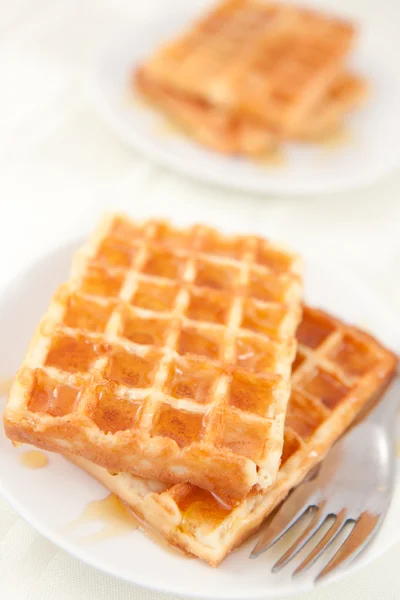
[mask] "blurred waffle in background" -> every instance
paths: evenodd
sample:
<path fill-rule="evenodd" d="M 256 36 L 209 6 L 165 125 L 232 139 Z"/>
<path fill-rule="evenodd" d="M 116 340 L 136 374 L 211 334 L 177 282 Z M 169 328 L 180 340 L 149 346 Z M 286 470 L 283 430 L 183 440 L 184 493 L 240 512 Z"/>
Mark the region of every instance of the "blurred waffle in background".
<path fill-rule="evenodd" d="M 191 138 L 219 152 L 257 157 L 270 153 L 285 142 L 293 140 L 314 141 L 323 139 L 340 129 L 347 114 L 361 104 L 368 86 L 362 78 L 348 70 L 345 64 L 356 34 L 354 25 L 346 21 L 305 8 L 259 0 L 225 0 L 175 40 L 163 46 L 136 68 L 134 74 L 134 85 L 145 98 Z"/>

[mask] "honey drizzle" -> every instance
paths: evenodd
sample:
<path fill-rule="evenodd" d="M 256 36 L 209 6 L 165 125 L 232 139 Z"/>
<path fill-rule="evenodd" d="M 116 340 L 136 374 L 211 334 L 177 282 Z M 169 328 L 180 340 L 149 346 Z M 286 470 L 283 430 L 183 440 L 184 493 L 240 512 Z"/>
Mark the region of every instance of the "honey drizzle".
<path fill-rule="evenodd" d="M 339 149 L 348 144 L 351 140 L 351 136 L 349 132 L 345 127 L 341 125 L 321 136 L 315 139 L 315 142 L 322 147 L 327 150 L 334 150 Z"/>
<path fill-rule="evenodd" d="M 126 505 L 114 494 L 111 493 L 103 499 L 91 502 L 86 507 L 80 517 L 70 523 L 68 528 L 75 528 L 88 522 L 93 521 L 100 521 L 104 524 L 99 532 L 81 537 L 80 542 L 84 544 L 88 544 L 113 538 L 127 532 L 139 529 L 154 543 L 170 553 L 185 556 L 183 552 L 169 544 L 167 540 L 146 524 Z"/>
<path fill-rule="evenodd" d="M 85 508 L 81 516 L 69 524 L 69 527 L 75 528 L 85 523 L 93 521 L 102 521 L 102 527 L 98 532 L 80 537 L 82 543 L 87 544 L 112 538 L 129 531 L 136 530 L 139 526 L 139 522 L 127 507 L 114 494 L 110 494 L 103 499 L 90 502 Z"/>
<path fill-rule="evenodd" d="M 287 166 L 287 160 L 285 155 L 281 147 L 277 146 L 272 149 L 265 154 L 259 157 L 252 158 L 252 162 L 259 167 L 268 169 L 272 167 L 277 168 L 281 168 Z"/>
<path fill-rule="evenodd" d="M 40 451 L 34 450 L 30 450 L 24 452 L 19 455 L 19 460 L 21 464 L 25 467 L 32 469 L 37 469 L 45 467 L 49 461 L 47 455 Z"/>
<path fill-rule="evenodd" d="M 161 121 L 156 123 L 152 130 L 152 131 L 156 136 L 169 139 L 172 138 L 180 138 L 184 135 L 184 131 L 178 128 L 175 124 L 171 122 L 166 120 Z"/>

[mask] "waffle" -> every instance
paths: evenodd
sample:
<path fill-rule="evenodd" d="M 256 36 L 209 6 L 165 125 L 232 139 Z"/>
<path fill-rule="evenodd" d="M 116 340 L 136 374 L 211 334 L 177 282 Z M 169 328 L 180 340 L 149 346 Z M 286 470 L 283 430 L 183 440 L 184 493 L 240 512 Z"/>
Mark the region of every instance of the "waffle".
<path fill-rule="evenodd" d="M 228 504 L 225 500 L 189 484 L 177 484 L 169 488 L 160 482 L 143 480 L 125 473 L 114 475 L 81 458 L 69 457 L 79 466 L 87 471 L 128 504 L 141 519 L 162 534 L 171 543 L 215 566 L 234 548 L 255 532 L 268 515 L 326 454 L 334 442 L 347 428 L 358 414 L 374 399 L 378 398 L 394 374 L 397 358 L 369 335 L 336 319 L 322 311 L 306 307 L 298 333 L 298 352 L 293 371 L 292 390 L 285 426 L 285 441 L 281 465 L 276 482 L 267 490 L 253 489 L 244 500 Z"/>
<path fill-rule="evenodd" d="M 161 111 L 193 139 L 221 153 L 236 154 L 252 157 L 267 155 L 275 150 L 281 142 L 280 137 L 261 121 L 252 117 L 235 115 L 226 110 L 189 95 L 180 93 L 159 84 L 147 75 L 146 69 L 138 69 L 134 75 L 134 86 L 149 102 Z M 301 121 L 293 131 L 293 137 L 305 141 L 322 139 L 339 127 L 345 115 L 360 104 L 366 93 L 366 83 L 362 78 L 350 73 L 340 73 L 333 81 L 320 102 L 305 119 Z"/>
<path fill-rule="evenodd" d="M 108 216 L 91 239 L 75 257 L 69 281 L 58 290 L 36 332 L 12 388 L 5 411 L 5 427 L 9 438 L 59 452 L 69 450 L 113 471 L 124 471 L 173 483 L 187 481 L 207 490 L 241 498 L 256 484 L 267 488 L 276 478 L 283 444 L 284 419 L 290 392 L 291 367 L 295 351 L 295 333 L 301 314 L 301 261 L 297 256 L 254 236 L 224 236 L 201 224 L 181 231 L 154 220 L 140 225 L 120 216 Z"/>
<path fill-rule="evenodd" d="M 145 70 L 138 70 L 135 74 L 135 86 L 145 99 L 158 109 L 192 139 L 218 152 L 228 154 L 238 154 L 251 157 L 266 154 L 273 151 L 277 147 L 279 139 L 270 129 L 253 118 L 240 118 L 219 107 L 212 106 L 206 102 L 185 94 L 179 93 L 162 86 L 147 76 Z"/>
<path fill-rule="evenodd" d="M 341 69 L 343 60 L 351 45 L 355 31 L 350 23 L 310 10 L 288 5 L 258 0 L 225 0 L 179 38 L 164 46 L 145 61 L 143 66 L 149 78 L 160 85 L 203 101 L 212 106 L 221 107 L 239 116 L 255 117 L 275 132 L 285 135 L 290 134 L 309 112 L 323 98 L 327 88 Z"/>
<path fill-rule="evenodd" d="M 354 109 L 361 105 L 368 92 L 368 86 L 366 81 L 361 77 L 349 72 L 344 72 L 339 74 L 328 88 L 326 96 L 321 103 L 317 105 L 307 119 L 302 123 L 300 123 L 294 132 L 294 137 L 304 141 L 324 140 L 332 131 L 339 130 L 343 122 L 345 116 Z"/>

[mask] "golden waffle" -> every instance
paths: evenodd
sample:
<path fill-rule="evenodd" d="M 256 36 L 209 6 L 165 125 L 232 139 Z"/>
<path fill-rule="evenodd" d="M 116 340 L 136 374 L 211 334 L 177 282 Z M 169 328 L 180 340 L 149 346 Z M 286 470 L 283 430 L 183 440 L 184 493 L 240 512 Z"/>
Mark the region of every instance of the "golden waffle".
<path fill-rule="evenodd" d="M 135 85 L 141 94 L 193 139 L 219 152 L 237 154 L 253 157 L 266 155 L 276 149 L 281 140 L 271 129 L 259 120 L 252 117 L 235 115 L 222 108 L 211 105 L 204 101 L 162 86 L 149 77 L 144 69 L 139 69 L 135 74 Z M 366 92 L 366 84 L 364 80 L 350 73 L 341 73 L 336 77 L 327 90 L 325 96 L 306 118 L 297 125 L 293 132 L 293 137 L 303 140 L 311 140 L 322 139 L 340 126 L 345 114 L 360 104 Z"/>
<path fill-rule="evenodd" d="M 325 98 L 312 111 L 312 112 L 304 122 L 299 124 L 297 128 L 294 132 L 295 137 L 305 141 L 322 140 L 335 130 L 339 130 L 346 114 L 353 110 L 361 104 L 367 94 L 368 88 L 367 82 L 362 78 L 352 73 L 344 72 L 337 76 L 329 87 Z"/>
<path fill-rule="evenodd" d="M 349 49 L 354 36 L 354 27 L 347 22 L 311 10 L 283 4 L 258 0 L 225 0 L 179 38 L 164 46 L 144 63 L 145 72 L 154 82 L 239 115 L 258 118 L 273 130 L 281 134 L 290 134 L 307 113 L 322 99 L 328 86 L 341 69 L 343 60 Z"/>
<path fill-rule="evenodd" d="M 222 153 L 256 156 L 267 154 L 276 148 L 279 140 L 276 134 L 258 120 L 247 117 L 240 117 L 229 112 L 222 108 L 211 105 L 200 99 L 165 88 L 147 76 L 145 70 L 138 70 L 135 77 L 135 84 L 140 93 L 157 108 L 159 109 L 191 138 L 202 144 Z"/>
<path fill-rule="evenodd" d="M 172 482 L 188 481 L 206 489 L 242 498 L 253 485 L 270 486 L 276 477 L 283 445 L 284 418 L 290 393 L 291 367 L 295 350 L 295 332 L 300 316 L 301 282 L 299 257 L 254 236 L 224 236 L 201 224 L 181 231 L 154 220 L 139 225 L 119 216 L 108 217 L 75 259 L 69 280 L 56 294 L 38 328 L 12 388 L 5 411 L 5 429 L 10 438 L 54 451 L 75 453 L 110 469 Z"/>
<path fill-rule="evenodd" d="M 285 441 L 281 467 L 275 485 L 264 491 L 253 489 L 245 499 L 230 506 L 215 495 L 188 484 L 179 484 L 169 488 L 159 482 L 142 480 L 124 472 L 114 476 L 107 471 L 81 458 L 71 457 L 74 462 L 94 476 L 132 508 L 137 515 L 174 544 L 216 566 L 232 550 L 252 534 L 269 514 L 326 454 L 334 442 L 346 429 L 361 410 L 384 389 L 394 373 L 397 361 L 395 356 L 367 334 L 338 320 L 319 310 L 306 307 L 298 333 L 299 346 L 292 379 L 292 392 L 285 425 Z"/>

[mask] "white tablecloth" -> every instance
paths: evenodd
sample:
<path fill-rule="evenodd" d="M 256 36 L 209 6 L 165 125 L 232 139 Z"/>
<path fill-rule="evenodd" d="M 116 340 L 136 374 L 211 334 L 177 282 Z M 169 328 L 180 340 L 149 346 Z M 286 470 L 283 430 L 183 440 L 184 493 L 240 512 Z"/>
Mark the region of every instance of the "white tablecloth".
<path fill-rule="evenodd" d="M 351 268 L 370 283 L 400 315 L 400 201 L 400 171 L 365 190 L 334 196 L 301 200 L 258 197 L 224 191 L 183 178 L 151 164 L 126 148 L 98 120 L 87 102 L 81 80 L 92 51 L 114 21 L 129 18 L 148 20 L 157 3 L 123 0 L 1 0 L 0 5 L 0 73 L 2 92 L 0 96 L 0 290 L 22 269 L 62 241 L 69 240 L 84 222 L 92 222 L 103 210 L 117 207 L 139 215 L 156 214 L 182 219 L 224 222 L 229 229 L 243 228 L 286 240 L 303 251 Z M 165 596 L 140 589 L 97 572 L 75 560 L 40 536 L 0 498 L 0 600 L 94 600 L 161 599 Z M 298 600 L 370 600 L 400 599 L 399 544 L 374 564 L 334 585 L 298 596 Z"/>

